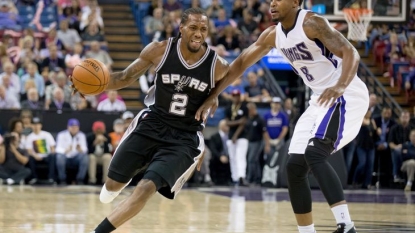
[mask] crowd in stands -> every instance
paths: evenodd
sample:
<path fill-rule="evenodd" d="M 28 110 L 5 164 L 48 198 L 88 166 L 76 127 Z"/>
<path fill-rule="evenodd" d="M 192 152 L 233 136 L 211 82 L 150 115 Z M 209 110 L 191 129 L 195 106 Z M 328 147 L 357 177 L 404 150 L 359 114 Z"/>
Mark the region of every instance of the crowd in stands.
<path fill-rule="evenodd" d="M 98 97 L 88 96 L 85 101 L 77 94 L 72 97 L 69 78 L 75 66 L 84 59 L 93 58 L 102 61 L 110 70 L 113 62 L 107 51 L 107 44 L 105 40 L 103 20 L 101 16 L 101 9 L 96 0 L 22 1 L 0 0 L 0 25 L 0 109 L 60 110 L 92 110 L 105 111 L 125 111 L 125 106 L 121 97 L 115 92 L 118 100 L 112 98 L 115 93 L 105 93 Z M 99 108 L 100 104 L 105 107 Z"/>

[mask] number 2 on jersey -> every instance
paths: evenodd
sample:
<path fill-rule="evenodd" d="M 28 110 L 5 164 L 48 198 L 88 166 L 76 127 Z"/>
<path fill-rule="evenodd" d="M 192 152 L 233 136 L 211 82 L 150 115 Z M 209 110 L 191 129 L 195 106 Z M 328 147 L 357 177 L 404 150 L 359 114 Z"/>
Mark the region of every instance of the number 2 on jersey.
<path fill-rule="evenodd" d="M 169 112 L 176 115 L 183 116 L 185 115 L 186 111 L 186 107 L 188 103 L 188 95 L 184 94 L 179 94 L 177 93 L 172 96 L 172 103 L 171 101 Z"/>

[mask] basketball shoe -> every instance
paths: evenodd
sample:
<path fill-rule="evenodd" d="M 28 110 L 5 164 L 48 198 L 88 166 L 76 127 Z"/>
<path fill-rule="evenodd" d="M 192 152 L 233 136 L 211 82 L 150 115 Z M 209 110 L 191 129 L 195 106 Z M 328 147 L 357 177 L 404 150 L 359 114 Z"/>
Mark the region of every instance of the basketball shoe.
<path fill-rule="evenodd" d="M 341 223 L 337 224 L 337 230 L 332 233 L 357 233 L 356 229 L 353 222 L 350 224 L 346 225 L 345 223 Z"/>

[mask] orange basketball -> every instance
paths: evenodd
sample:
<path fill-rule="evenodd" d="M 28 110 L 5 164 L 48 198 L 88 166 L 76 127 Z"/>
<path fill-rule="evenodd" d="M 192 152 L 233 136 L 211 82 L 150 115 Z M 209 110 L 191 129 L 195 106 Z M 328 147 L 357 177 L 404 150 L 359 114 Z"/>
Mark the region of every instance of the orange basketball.
<path fill-rule="evenodd" d="M 101 62 L 95 59 L 88 58 L 90 59 L 86 59 L 77 65 L 75 67 L 72 74 L 72 80 L 73 84 L 77 90 L 81 93 L 85 95 L 96 95 L 101 93 L 107 88 L 109 81 L 110 75 L 109 71 L 105 65 Z"/>

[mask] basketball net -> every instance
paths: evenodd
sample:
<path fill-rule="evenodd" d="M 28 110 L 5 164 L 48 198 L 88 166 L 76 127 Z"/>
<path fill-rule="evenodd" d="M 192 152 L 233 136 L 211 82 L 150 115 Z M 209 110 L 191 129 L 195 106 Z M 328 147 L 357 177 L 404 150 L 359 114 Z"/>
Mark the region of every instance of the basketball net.
<path fill-rule="evenodd" d="M 343 11 L 346 20 L 348 25 L 348 33 L 347 38 L 351 40 L 358 41 L 366 41 L 367 39 L 367 30 L 372 17 L 373 11 L 369 9 L 365 8 L 344 8 Z"/>

